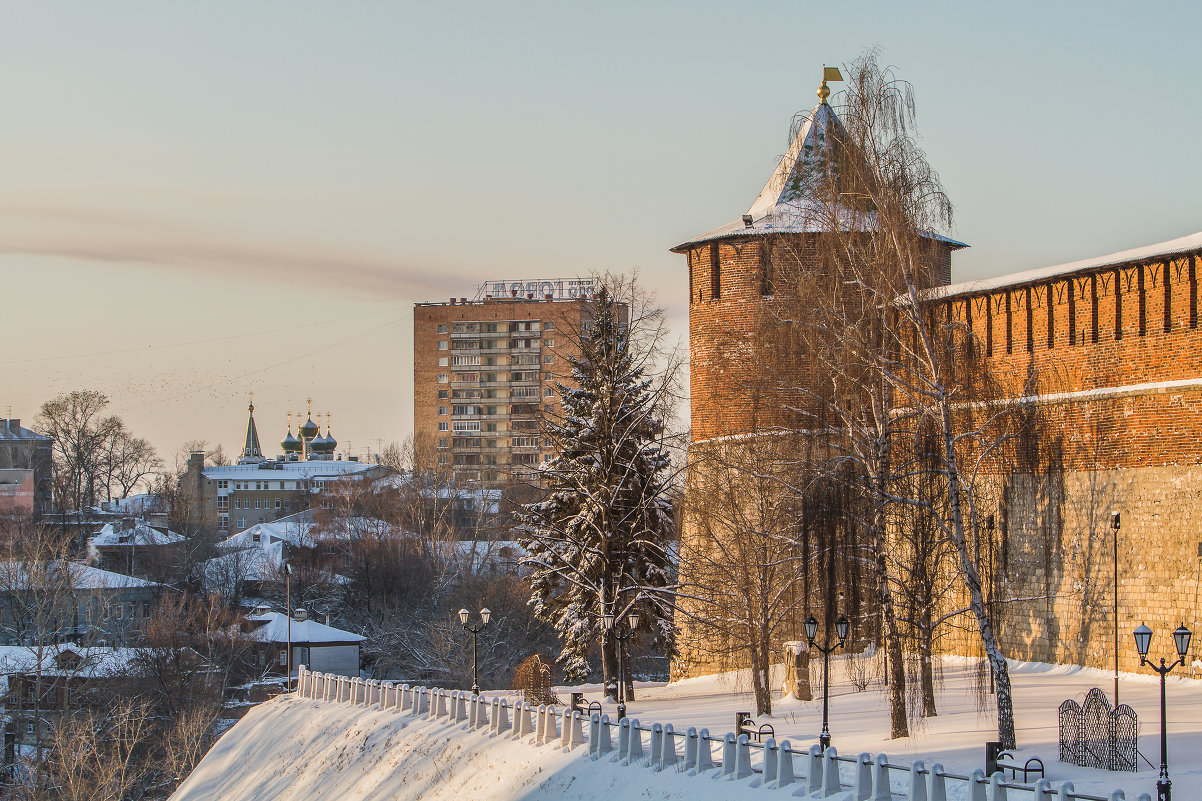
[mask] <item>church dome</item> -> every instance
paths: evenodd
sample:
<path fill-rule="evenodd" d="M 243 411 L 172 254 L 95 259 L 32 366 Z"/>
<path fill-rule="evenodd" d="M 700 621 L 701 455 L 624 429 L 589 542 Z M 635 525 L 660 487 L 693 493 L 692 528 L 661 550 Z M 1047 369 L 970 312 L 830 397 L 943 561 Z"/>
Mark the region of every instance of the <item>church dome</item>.
<path fill-rule="evenodd" d="M 320 430 L 317 424 L 312 421 L 311 416 L 299 427 L 299 433 L 302 440 L 309 441 L 320 435 Z"/>
<path fill-rule="evenodd" d="M 287 435 L 280 443 L 282 449 L 285 454 L 292 454 L 301 452 L 303 448 L 303 443 L 298 438 L 294 437 L 290 429 Z"/>

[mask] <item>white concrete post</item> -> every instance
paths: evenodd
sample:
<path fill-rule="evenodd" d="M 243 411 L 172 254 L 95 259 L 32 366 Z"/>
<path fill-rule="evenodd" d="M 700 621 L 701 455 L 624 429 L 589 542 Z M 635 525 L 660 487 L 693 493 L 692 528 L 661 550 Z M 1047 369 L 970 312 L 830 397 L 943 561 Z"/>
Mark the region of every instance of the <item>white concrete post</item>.
<path fill-rule="evenodd" d="M 765 786 L 776 777 L 778 772 L 777 763 L 779 754 L 776 740 L 770 736 L 764 743 L 763 752 L 762 779 L 761 786 Z"/>
<path fill-rule="evenodd" d="M 924 764 L 920 759 L 912 762 L 909 779 L 909 787 L 908 798 L 912 801 L 928 801 L 927 789 L 927 777 L 923 774 Z"/>
<path fill-rule="evenodd" d="M 629 732 L 626 755 L 623 764 L 628 765 L 636 764 L 643 759 L 644 753 L 642 735 L 642 729 L 640 728 L 638 719 L 630 719 Z"/>
<path fill-rule="evenodd" d="M 518 711 L 515 714 L 517 721 L 515 725 L 515 738 L 519 739 L 524 736 L 534 731 L 531 718 L 532 710 L 529 704 L 525 702 L 520 702 Z"/>
<path fill-rule="evenodd" d="M 685 741 L 685 750 L 684 763 L 683 767 L 686 772 L 693 770 L 697 767 L 698 759 L 698 750 L 699 738 L 698 733 L 695 727 L 689 727 L 686 732 Z"/>
<path fill-rule="evenodd" d="M 841 791 L 839 766 L 836 760 L 837 754 L 835 747 L 828 746 L 822 756 L 822 767 L 821 771 L 822 785 L 822 797 L 829 797 L 837 794 Z"/>
<path fill-rule="evenodd" d="M 736 742 L 734 733 L 729 732 L 724 735 L 723 744 L 723 752 L 721 770 L 721 774 L 725 777 L 732 776 L 735 770 L 736 756 Z"/>
<path fill-rule="evenodd" d="M 563 712 L 560 727 L 559 747 L 570 751 L 572 723 L 574 710 L 569 705 Z"/>
<path fill-rule="evenodd" d="M 863 752 L 857 756 L 854 795 L 856 801 L 866 801 L 872 797 L 873 773 L 873 760 L 870 754 Z"/>
<path fill-rule="evenodd" d="M 588 753 L 591 760 L 596 760 L 598 756 L 598 750 L 600 742 L 600 713 L 591 713 L 589 717 Z"/>
<path fill-rule="evenodd" d="M 1054 801 L 1050 781 L 1045 778 L 1037 781 L 1034 788 L 1033 797 L 1033 801 Z"/>
<path fill-rule="evenodd" d="M 435 715 L 436 720 L 437 719 L 449 716 L 448 703 L 448 695 L 446 690 L 440 689 L 437 692 L 437 703 Z"/>
<path fill-rule="evenodd" d="M 571 717 L 571 732 L 568 738 L 567 749 L 570 750 L 584 743 L 584 735 L 582 725 L 582 719 L 580 713 L 575 710 L 569 710 Z"/>
<path fill-rule="evenodd" d="M 872 768 L 872 801 L 892 801 L 892 794 L 887 766 L 888 758 L 883 752 L 875 757 Z"/>
<path fill-rule="evenodd" d="M 709 738 L 709 734 L 708 729 L 702 728 L 698 734 L 698 741 L 697 762 L 695 772 L 696 775 L 714 768 Z"/>
<path fill-rule="evenodd" d="M 808 752 L 806 783 L 806 794 L 818 793 L 822 788 L 823 774 L 825 763 L 821 746 L 813 743 Z"/>
<path fill-rule="evenodd" d="M 1108 797 L 1108 801 L 1125 801 L 1125 792 L 1121 789 L 1116 789 L 1111 792 Z"/>
<path fill-rule="evenodd" d="M 1007 795 L 1006 788 L 1002 786 L 1003 778 L 1001 771 L 998 771 L 990 777 L 988 786 L 989 790 L 988 801 L 1007 801 Z"/>
<path fill-rule="evenodd" d="M 977 769 L 971 772 L 970 781 L 970 785 L 968 797 L 971 801 L 993 801 L 987 797 L 988 787 L 989 786 L 982 769 Z"/>
<path fill-rule="evenodd" d="M 653 722 L 651 730 L 650 745 L 650 751 L 648 761 L 648 766 L 653 770 L 658 771 L 663 768 L 659 763 L 662 754 L 663 746 L 663 728 L 661 724 L 657 722 Z"/>
<path fill-rule="evenodd" d="M 620 760 L 624 758 L 628 750 L 628 746 L 630 734 L 630 718 L 626 717 L 619 720 L 619 728 L 618 747 L 616 759 Z"/>
<path fill-rule="evenodd" d="M 494 724 L 495 730 L 499 737 L 509 730 L 510 726 L 508 712 L 509 707 L 506 700 L 501 699 L 496 710 L 497 719 Z"/>
<path fill-rule="evenodd" d="M 468 717 L 467 710 L 467 693 L 461 691 L 458 695 L 456 706 L 455 722 L 466 721 Z"/>
<path fill-rule="evenodd" d="M 599 736 L 598 744 L 595 758 L 599 758 L 613 751 L 610 721 L 607 714 L 600 715 Z"/>
<path fill-rule="evenodd" d="M 735 780 L 740 780 L 748 777 L 753 774 L 749 743 L 749 738 L 747 734 L 740 734 L 736 741 Z"/>
<path fill-rule="evenodd" d="M 535 732 L 535 743 L 540 746 L 544 744 L 546 735 L 546 705 L 539 705 L 536 711 L 535 722 L 536 727 Z"/>
<path fill-rule="evenodd" d="M 778 789 L 792 784 L 795 779 L 793 771 L 792 747 L 789 740 L 785 740 L 780 743 L 777 765 L 776 783 L 775 786 Z"/>
<path fill-rule="evenodd" d="M 677 757 L 675 741 L 675 734 L 672 723 L 664 724 L 663 734 L 662 751 L 659 758 L 659 770 L 664 770 L 677 765 Z"/>
<path fill-rule="evenodd" d="M 1057 801 L 1073 801 L 1074 791 L 1074 786 L 1072 782 L 1066 781 L 1061 784 L 1056 794 Z"/>
<path fill-rule="evenodd" d="M 928 777 L 928 801 L 947 801 L 946 782 L 946 778 L 943 774 L 943 765 L 937 762 L 932 764 Z"/>

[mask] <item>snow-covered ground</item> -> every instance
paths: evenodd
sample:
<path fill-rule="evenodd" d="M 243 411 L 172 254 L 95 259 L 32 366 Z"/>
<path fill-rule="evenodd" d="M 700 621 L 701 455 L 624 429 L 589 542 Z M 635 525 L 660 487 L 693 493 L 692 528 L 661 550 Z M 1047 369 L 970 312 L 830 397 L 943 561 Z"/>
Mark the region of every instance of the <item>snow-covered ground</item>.
<path fill-rule="evenodd" d="M 608 760 L 591 761 L 582 747 L 571 752 L 466 730 L 463 723 L 415 718 L 400 713 L 289 697 L 279 697 L 253 710 L 219 741 L 173 798 L 179 801 L 250 801 L 400 799 L 460 801 L 559 798 L 587 801 L 627 797 L 715 801 L 739 798 L 785 798 L 790 792 L 751 787 L 749 781 L 733 782 L 618 765 Z M 938 717 L 920 722 L 911 738 L 888 740 L 887 701 L 879 686 L 855 693 L 839 659 L 832 663 L 831 726 L 833 742 L 841 754 L 885 752 L 897 764 L 919 758 L 962 774 L 983 766 L 984 742 L 996 738 L 993 714 L 977 712 L 974 663 L 945 658 Z M 1130 799 L 1154 791 L 1157 771 L 1143 763 L 1140 773 L 1115 773 L 1058 763 L 1057 707 L 1066 698 L 1079 697 L 1093 685 L 1112 691 L 1113 675 L 1094 669 L 1012 662 L 1021 758 L 1041 756 L 1053 783 L 1071 780 L 1077 791 L 1103 796 L 1120 787 Z M 733 729 L 734 712 L 755 708 L 737 673 L 660 685 L 641 685 L 628 713 L 644 722 L 672 723 L 678 732 L 692 725 L 719 734 Z M 1169 679 L 1169 764 L 1176 801 L 1202 801 L 1202 680 Z M 1159 684 L 1155 676 L 1123 674 L 1120 683 L 1121 701 L 1134 707 L 1140 718 L 1140 750 L 1155 766 L 1159 764 Z M 803 703 L 785 700 L 770 720 L 779 739 L 789 739 L 799 751 L 816 739 L 821 727 L 821 700 Z M 587 696 L 596 697 L 597 687 L 582 687 Z M 1011 797 L 1021 801 L 1030 796 L 1012 792 Z"/>

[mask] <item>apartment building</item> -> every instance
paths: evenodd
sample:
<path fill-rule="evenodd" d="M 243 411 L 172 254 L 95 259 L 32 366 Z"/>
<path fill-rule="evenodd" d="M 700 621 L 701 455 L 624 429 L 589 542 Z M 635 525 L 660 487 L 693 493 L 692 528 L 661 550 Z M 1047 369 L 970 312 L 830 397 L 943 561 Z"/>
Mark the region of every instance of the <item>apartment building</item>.
<path fill-rule="evenodd" d="M 484 482 L 537 481 L 538 465 L 551 457 L 550 443 L 542 435 L 543 421 L 559 408 L 554 384 L 571 376 L 569 357 L 577 353 L 574 344 L 594 286 L 589 279 L 558 279 L 531 281 L 499 281 L 482 284 L 475 300 L 464 298 L 414 304 L 414 432 L 434 442 L 436 464 L 453 471 L 459 479 Z"/>

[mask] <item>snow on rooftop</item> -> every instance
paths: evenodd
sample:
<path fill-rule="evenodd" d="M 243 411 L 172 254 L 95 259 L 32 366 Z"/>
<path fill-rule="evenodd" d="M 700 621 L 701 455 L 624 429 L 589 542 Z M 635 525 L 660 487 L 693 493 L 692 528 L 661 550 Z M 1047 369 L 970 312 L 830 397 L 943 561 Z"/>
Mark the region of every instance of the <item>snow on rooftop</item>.
<path fill-rule="evenodd" d="M 1165 258 L 1202 249 L 1202 231 L 1190 235 L 1147 246 L 1117 252 L 1106 255 L 973 281 L 962 282 L 931 290 L 929 297 L 939 298 L 990 291 L 1007 287 L 1029 284 L 1109 266 Z"/>
<path fill-rule="evenodd" d="M 312 619 L 301 621 L 291 620 L 290 638 L 292 643 L 355 643 L 365 641 L 365 637 L 354 633 L 318 622 Z M 252 636 L 263 641 L 275 643 L 286 643 L 289 638 L 289 619 L 287 615 L 275 611 L 249 616 L 245 619 L 262 625 L 252 632 Z"/>
<path fill-rule="evenodd" d="M 66 565 L 71 574 L 70 588 L 80 590 L 160 588 L 162 584 L 74 562 L 67 562 Z M 23 588 L 23 582 L 28 579 L 28 571 L 24 562 L 14 561 L 0 561 L 0 591 L 9 591 Z"/>
<path fill-rule="evenodd" d="M 142 652 L 135 648 L 119 647 L 83 646 L 70 642 L 39 647 L 27 646 L 0 646 L 0 674 L 35 672 L 40 661 L 42 675 L 90 678 L 127 675 Z M 60 660 L 60 655 L 77 657 L 79 662 Z"/>
<path fill-rule="evenodd" d="M 105 525 L 93 535 L 90 541 L 92 546 L 144 546 L 155 545 L 160 546 L 180 543 L 186 541 L 183 536 L 170 531 L 162 532 L 141 521 L 137 521 L 127 529 L 122 529 L 119 524 L 109 523 Z"/>
<path fill-rule="evenodd" d="M 210 480 L 296 480 L 341 478 L 371 470 L 377 466 L 370 463 L 345 460 L 290 461 L 266 462 L 263 467 L 258 464 L 214 466 L 206 466 L 203 470 L 203 475 Z"/>

